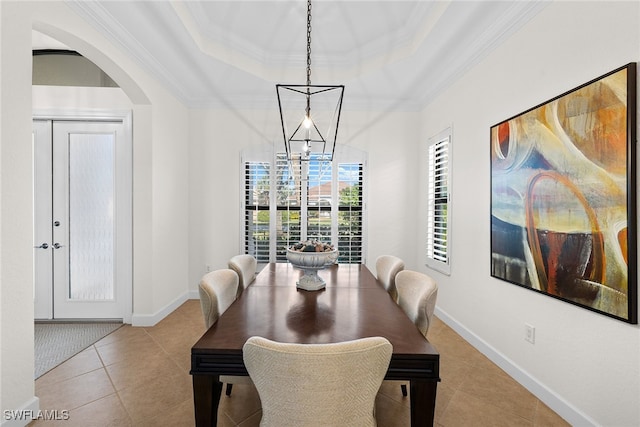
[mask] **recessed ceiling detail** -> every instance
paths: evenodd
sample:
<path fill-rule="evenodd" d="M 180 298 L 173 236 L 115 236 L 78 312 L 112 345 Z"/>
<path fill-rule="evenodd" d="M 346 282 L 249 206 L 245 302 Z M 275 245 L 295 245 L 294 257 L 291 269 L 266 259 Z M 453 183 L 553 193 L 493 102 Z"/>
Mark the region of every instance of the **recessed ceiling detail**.
<path fill-rule="evenodd" d="M 189 107 L 274 108 L 274 83 L 303 84 L 305 80 L 306 44 L 306 1 L 163 1 L 145 2 L 67 1 L 75 11 L 166 86 L 172 93 Z M 326 0 L 313 3 L 313 81 L 319 84 L 346 84 L 344 109 L 417 111 L 423 108 L 440 92 L 538 13 L 547 3 L 543 1 L 484 1 L 480 2 L 448 1 L 336 1 Z"/>

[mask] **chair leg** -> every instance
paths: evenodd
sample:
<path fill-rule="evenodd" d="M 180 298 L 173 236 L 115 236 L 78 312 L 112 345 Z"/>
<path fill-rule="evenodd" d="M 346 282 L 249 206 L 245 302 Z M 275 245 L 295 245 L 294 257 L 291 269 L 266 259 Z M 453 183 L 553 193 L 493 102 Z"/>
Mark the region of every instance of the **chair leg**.
<path fill-rule="evenodd" d="M 406 384 L 401 384 L 402 395 L 405 397 L 407 396 L 407 388 Z"/>
<path fill-rule="evenodd" d="M 226 396 L 230 396 L 231 394 L 233 384 L 229 383 L 228 382 L 226 386 L 226 390 L 225 392 Z"/>

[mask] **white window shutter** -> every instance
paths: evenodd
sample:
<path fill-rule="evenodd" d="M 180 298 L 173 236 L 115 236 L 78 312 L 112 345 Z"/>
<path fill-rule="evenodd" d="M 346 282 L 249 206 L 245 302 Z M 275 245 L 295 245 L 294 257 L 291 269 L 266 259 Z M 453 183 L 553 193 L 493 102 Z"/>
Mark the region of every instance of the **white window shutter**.
<path fill-rule="evenodd" d="M 426 244 L 427 266 L 447 274 L 450 273 L 450 167 L 450 155 L 451 135 L 449 130 L 430 141 L 428 145 L 427 212 L 427 237 Z"/>

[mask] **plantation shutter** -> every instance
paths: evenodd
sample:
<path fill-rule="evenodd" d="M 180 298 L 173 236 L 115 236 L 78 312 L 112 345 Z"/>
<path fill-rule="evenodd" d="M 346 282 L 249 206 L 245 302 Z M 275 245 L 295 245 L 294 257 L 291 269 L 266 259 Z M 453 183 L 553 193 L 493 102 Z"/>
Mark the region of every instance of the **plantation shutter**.
<path fill-rule="evenodd" d="M 244 163 L 244 249 L 245 253 L 253 255 L 259 262 L 269 262 L 270 244 L 270 218 L 269 203 L 271 183 L 270 176 L 270 164 L 263 162 L 253 162 L 249 161 Z"/>
<path fill-rule="evenodd" d="M 348 263 L 363 263 L 363 257 L 363 163 L 340 163 L 338 166 L 338 201 L 338 240 L 339 262 Z"/>
<path fill-rule="evenodd" d="M 299 158 L 289 162 L 286 158 L 286 154 L 282 153 L 276 155 L 276 199 L 275 226 L 277 239 L 276 242 L 276 261 L 281 262 L 286 262 L 286 249 L 301 240 L 301 221 L 302 193 L 301 162 Z"/>
<path fill-rule="evenodd" d="M 449 163 L 451 138 L 448 131 L 446 136 L 433 139 L 428 146 L 428 172 L 427 195 L 427 240 L 426 244 L 427 260 L 427 265 L 433 268 L 448 274 L 450 270 L 449 243 L 449 213 L 450 167 Z"/>
<path fill-rule="evenodd" d="M 332 242 L 332 189 L 333 185 L 332 174 L 332 162 L 318 161 L 316 155 L 307 163 L 308 167 L 307 194 L 307 220 L 306 239 L 327 242 Z"/>

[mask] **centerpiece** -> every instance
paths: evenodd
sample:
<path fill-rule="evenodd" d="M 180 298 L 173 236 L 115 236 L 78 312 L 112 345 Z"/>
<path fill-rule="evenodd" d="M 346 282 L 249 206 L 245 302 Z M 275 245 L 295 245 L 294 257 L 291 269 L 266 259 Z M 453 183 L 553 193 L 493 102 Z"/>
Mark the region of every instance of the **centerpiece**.
<path fill-rule="evenodd" d="M 298 243 L 287 249 L 287 258 L 292 265 L 303 270 L 304 274 L 297 282 L 297 288 L 310 291 L 323 289 L 326 285 L 325 281 L 316 272 L 336 262 L 338 255 L 338 251 L 332 245 L 315 240 L 309 240 L 307 241 Z"/>

